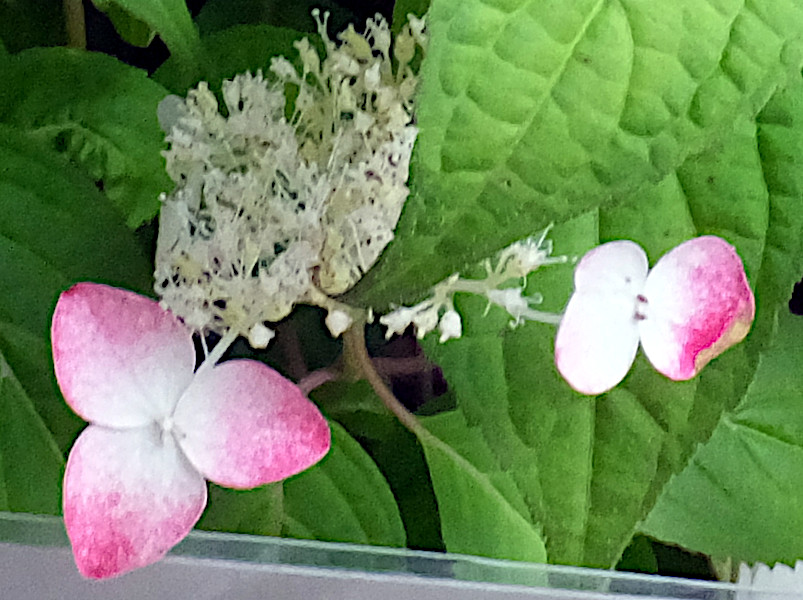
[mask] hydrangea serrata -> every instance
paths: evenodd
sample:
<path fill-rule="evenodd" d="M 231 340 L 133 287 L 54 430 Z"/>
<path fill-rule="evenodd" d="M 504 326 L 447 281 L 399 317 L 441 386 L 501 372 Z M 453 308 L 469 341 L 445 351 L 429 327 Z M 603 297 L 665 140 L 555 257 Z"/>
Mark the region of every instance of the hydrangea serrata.
<path fill-rule="evenodd" d="M 702 236 L 682 243 L 662 257 L 650 272 L 646 254 L 640 246 L 630 241 L 616 241 L 604 244 L 588 252 L 577 265 L 574 276 L 575 290 L 567 306 L 555 340 L 556 367 L 572 388 L 581 393 L 591 395 L 601 394 L 616 386 L 625 376 L 633 363 L 640 343 L 647 358 L 658 371 L 670 379 L 679 381 L 693 378 L 712 359 L 743 339 L 749 330 L 755 316 L 755 302 L 741 260 L 733 247 L 720 237 Z"/>
<path fill-rule="evenodd" d="M 206 362 L 195 372 L 195 351 L 190 332 L 173 314 L 162 309 L 157 302 L 129 291 L 83 282 L 61 294 L 53 316 L 52 339 L 55 373 L 66 401 L 77 414 L 90 423 L 74 443 L 66 467 L 63 492 L 63 509 L 65 524 L 79 571 L 89 578 L 109 578 L 158 561 L 193 528 L 207 505 L 206 479 L 226 487 L 245 489 L 288 478 L 318 462 L 330 449 L 330 432 L 325 418 L 294 384 L 257 360 L 231 360 L 215 365 Z"/>

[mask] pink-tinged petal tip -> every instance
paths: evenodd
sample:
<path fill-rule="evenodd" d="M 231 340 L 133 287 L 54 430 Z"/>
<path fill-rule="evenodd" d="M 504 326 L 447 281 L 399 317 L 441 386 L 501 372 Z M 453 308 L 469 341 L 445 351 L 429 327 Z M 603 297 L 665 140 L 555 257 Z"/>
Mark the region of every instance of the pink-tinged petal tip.
<path fill-rule="evenodd" d="M 648 358 L 657 371 L 674 380 L 688 380 L 697 375 L 708 362 L 743 339 L 749 331 L 755 316 L 755 301 L 746 276 L 742 262 L 733 246 L 717 236 L 702 236 L 683 243 L 662 257 L 648 276 L 644 294 L 648 299 L 647 318 L 640 322 L 641 343 Z"/>
<path fill-rule="evenodd" d="M 63 494 L 64 521 L 78 569 L 86 578 L 101 579 L 113 577 L 158 561 L 190 531 L 200 517 L 206 505 L 206 484 L 202 476 L 191 466 L 170 435 L 162 435 L 157 426 L 122 430 L 114 430 L 91 425 L 79 437 L 72 449 L 66 467 Z"/>
<path fill-rule="evenodd" d="M 55 375 L 66 401 L 79 416 L 93 423 L 113 427 L 136 427 L 170 414 L 175 404 L 192 379 L 195 357 L 191 334 L 172 314 L 162 309 L 156 301 L 129 291 L 92 283 L 79 283 L 61 294 L 53 315 L 51 332 Z"/>
<path fill-rule="evenodd" d="M 303 395 L 297 386 L 266 365 L 252 360 L 232 360 L 208 369 L 200 369 L 190 387 L 178 403 L 174 419 L 181 446 L 192 463 L 209 480 L 226 487 L 246 489 L 281 480 L 307 469 L 326 455 L 330 447 L 330 431 L 326 420 L 314 404 Z"/>

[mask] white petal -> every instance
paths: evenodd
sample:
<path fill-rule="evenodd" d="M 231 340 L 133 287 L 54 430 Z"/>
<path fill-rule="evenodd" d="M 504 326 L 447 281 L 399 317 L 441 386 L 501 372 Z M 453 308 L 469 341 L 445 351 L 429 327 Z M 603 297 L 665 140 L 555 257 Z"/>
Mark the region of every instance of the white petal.
<path fill-rule="evenodd" d="M 648 273 L 648 263 L 646 255 L 642 248 L 634 242 L 627 240 L 617 240 L 597 247 L 586 253 L 576 267 L 574 275 L 575 290 L 583 292 L 604 291 L 613 291 L 625 293 L 629 293 L 634 297 L 641 292 Z"/>
<path fill-rule="evenodd" d="M 633 363 L 638 347 L 638 327 L 634 315 L 634 303 L 629 294 L 597 292 L 593 293 L 576 292 L 569 301 L 555 339 L 555 359 L 558 370 L 571 387 L 582 394 L 597 395 L 605 392 L 616 386 L 625 376 Z"/>

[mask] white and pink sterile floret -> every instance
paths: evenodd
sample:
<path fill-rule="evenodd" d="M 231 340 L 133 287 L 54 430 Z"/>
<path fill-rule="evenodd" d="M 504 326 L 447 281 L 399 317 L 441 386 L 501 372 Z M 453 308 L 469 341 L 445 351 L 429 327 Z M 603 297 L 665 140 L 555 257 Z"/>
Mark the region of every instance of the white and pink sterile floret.
<path fill-rule="evenodd" d="M 53 316 L 52 339 L 55 373 L 66 402 L 80 416 L 91 423 L 74 442 L 66 467 L 63 491 L 64 520 L 78 569 L 87 578 L 108 578 L 158 561 L 194 527 L 207 503 L 206 479 L 223 486 L 244 489 L 278 481 L 300 472 L 319 461 L 330 449 L 330 432 L 325 418 L 294 384 L 257 360 L 232 360 L 216 365 L 206 360 L 195 373 L 195 349 L 189 329 L 155 301 L 129 291 L 91 283 L 80 283 L 61 294 Z"/>
<path fill-rule="evenodd" d="M 581 393 L 591 395 L 601 394 L 616 386 L 625 376 L 633 363 L 640 343 L 647 358 L 658 371 L 670 379 L 678 381 L 692 379 L 712 359 L 743 339 L 747 335 L 755 315 L 755 302 L 741 260 L 733 247 L 717 236 L 702 236 L 684 242 L 663 256 L 649 272 L 645 251 L 634 242 L 623 240 L 606 243 L 588 252 L 577 265 L 574 276 L 575 290 L 567 306 L 555 340 L 556 367 L 572 388 Z"/>

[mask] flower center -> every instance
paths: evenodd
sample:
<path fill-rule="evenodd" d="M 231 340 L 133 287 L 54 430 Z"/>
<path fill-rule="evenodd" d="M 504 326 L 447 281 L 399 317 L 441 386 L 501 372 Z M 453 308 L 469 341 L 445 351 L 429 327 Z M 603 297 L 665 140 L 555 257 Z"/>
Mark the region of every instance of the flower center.
<path fill-rule="evenodd" d="M 637 294 L 636 299 L 634 314 L 634 320 L 641 321 L 647 319 L 648 301 L 646 297 L 642 294 Z"/>
<path fill-rule="evenodd" d="M 156 424 L 159 430 L 159 436 L 162 442 L 166 440 L 167 436 L 172 436 L 176 442 L 180 441 L 184 436 L 176 424 L 172 416 L 168 416 L 160 421 L 157 421 Z"/>
<path fill-rule="evenodd" d="M 164 433 L 172 433 L 175 425 L 175 423 L 172 417 L 168 416 L 162 421 L 161 426 Z"/>

